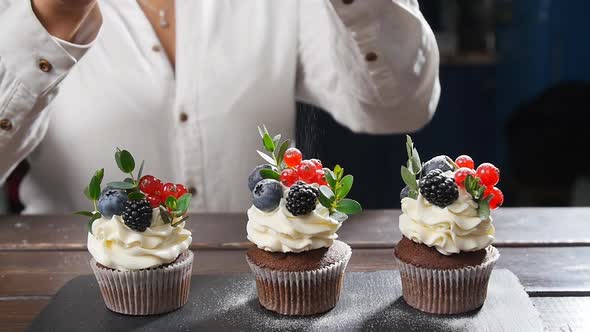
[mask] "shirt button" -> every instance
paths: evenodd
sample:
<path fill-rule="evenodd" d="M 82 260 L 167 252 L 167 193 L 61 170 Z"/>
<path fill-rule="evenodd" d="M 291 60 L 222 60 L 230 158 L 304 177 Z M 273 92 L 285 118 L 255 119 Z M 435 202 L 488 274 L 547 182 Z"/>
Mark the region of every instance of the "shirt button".
<path fill-rule="evenodd" d="M 48 60 L 44 59 L 40 59 L 38 63 L 38 66 L 41 71 L 46 72 L 46 73 L 51 71 L 52 70 L 52 66 L 50 62 Z"/>
<path fill-rule="evenodd" d="M 161 48 L 159 45 L 156 44 L 152 46 L 152 51 L 156 52 L 160 52 Z"/>
<path fill-rule="evenodd" d="M 373 52 L 370 52 L 365 55 L 365 57 L 366 61 L 371 62 L 373 62 L 377 60 L 378 58 L 377 54 Z"/>
<path fill-rule="evenodd" d="M 353 0 L 342 0 L 343 4 L 349 5 L 353 3 L 355 1 Z"/>
<path fill-rule="evenodd" d="M 194 196 L 197 194 L 197 189 L 194 187 L 192 186 L 188 188 L 188 192 Z"/>
<path fill-rule="evenodd" d="M 184 123 L 185 122 L 188 120 L 188 114 L 184 112 L 181 112 L 179 116 L 179 120 Z"/>
<path fill-rule="evenodd" d="M 7 131 L 10 131 L 13 127 L 13 126 L 10 120 L 6 119 L 2 119 L 1 121 L 0 119 L 0 129 Z"/>

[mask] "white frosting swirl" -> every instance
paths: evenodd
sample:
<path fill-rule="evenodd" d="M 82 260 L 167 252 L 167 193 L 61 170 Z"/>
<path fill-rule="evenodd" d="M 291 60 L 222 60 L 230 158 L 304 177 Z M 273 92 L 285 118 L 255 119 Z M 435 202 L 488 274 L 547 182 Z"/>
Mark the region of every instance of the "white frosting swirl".
<path fill-rule="evenodd" d="M 88 233 L 87 247 L 89 251 L 97 262 L 107 267 L 123 271 L 145 269 L 173 262 L 180 254 L 187 250 L 192 241 L 191 232 L 184 228 L 184 222 L 174 227 L 163 222 L 158 209 L 153 209 L 152 224 L 143 232 L 137 232 L 126 226 L 121 216 L 116 215 L 109 219 L 103 217 L 93 222 L 92 233 Z"/>
<path fill-rule="evenodd" d="M 282 198 L 278 208 L 271 212 L 265 212 L 260 210 L 253 206 L 247 211 L 248 216 L 247 231 L 247 238 L 261 249 L 273 252 L 293 252 L 297 253 L 310 250 L 331 246 L 333 242 L 337 237 L 336 233 L 342 224 L 330 217 L 328 209 L 319 204 L 316 206 L 315 210 L 308 214 L 303 216 L 293 216 L 286 208 L 286 200 Z"/>
<path fill-rule="evenodd" d="M 495 231 L 491 217 L 484 219 L 479 218 L 477 209 L 478 205 L 464 189 L 459 189 L 459 198 L 452 204 L 444 208 L 433 205 L 420 194 L 416 200 L 408 197 L 402 199 L 401 204 L 403 213 L 399 218 L 399 226 L 403 235 L 412 241 L 434 247 L 443 255 L 449 255 L 463 251 L 476 251 L 485 248 L 493 242 Z"/>

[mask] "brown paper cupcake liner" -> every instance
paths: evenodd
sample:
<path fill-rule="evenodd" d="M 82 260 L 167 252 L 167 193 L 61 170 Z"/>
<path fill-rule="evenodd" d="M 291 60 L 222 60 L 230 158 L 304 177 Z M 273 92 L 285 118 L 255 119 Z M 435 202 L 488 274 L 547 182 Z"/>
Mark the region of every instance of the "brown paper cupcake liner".
<path fill-rule="evenodd" d="M 115 312 L 128 315 L 153 315 L 173 311 L 183 306 L 188 300 L 194 254 L 189 250 L 182 254 L 171 264 L 159 267 L 134 271 L 120 271 L 101 266 L 93 258 L 90 262 L 107 308 Z"/>
<path fill-rule="evenodd" d="M 489 279 L 494 266 L 499 257 L 499 251 L 492 246 L 488 246 L 485 262 L 477 266 L 471 266 L 462 268 L 445 270 L 422 268 L 404 262 L 398 259 L 403 291 L 403 297 L 407 304 L 421 311 L 436 314 L 455 314 L 467 312 L 481 307 L 486 299 Z"/>
<path fill-rule="evenodd" d="M 311 315 L 325 312 L 335 307 L 339 300 L 344 278 L 344 272 L 353 251 L 348 246 L 348 251 L 344 259 L 327 267 L 309 271 L 278 271 L 257 266 L 247 258 L 248 263 L 256 278 L 257 291 L 260 304 L 267 309 L 284 315 L 297 316 Z"/>

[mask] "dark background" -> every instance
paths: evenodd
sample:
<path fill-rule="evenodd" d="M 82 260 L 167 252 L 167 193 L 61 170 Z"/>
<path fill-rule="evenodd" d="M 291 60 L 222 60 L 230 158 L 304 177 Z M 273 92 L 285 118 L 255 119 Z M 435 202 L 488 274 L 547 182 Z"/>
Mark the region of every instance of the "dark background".
<path fill-rule="evenodd" d="M 505 196 L 505 206 L 547 206 L 590 205 L 590 160 L 587 145 L 590 140 L 590 113 L 587 106 L 590 93 L 590 46 L 588 41 L 590 0 L 551 1 L 547 0 L 420 0 L 421 10 L 435 32 L 441 53 L 440 77 L 442 90 L 439 106 L 432 122 L 418 132 L 412 134 L 423 161 L 440 154 L 446 154 L 453 158 L 461 154 L 469 154 L 477 163 L 490 162 L 501 168 L 502 176 L 499 185 Z M 356 178 L 351 196 L 359 200 L 365 208 L 399 208 L 398 194 L 403 185 L 399 174 L 400 166 L 406 162 L 405 135 L 370 136 L 353 134 L 322 111 L 299 103 L 296 141 L 306 156 L 321 158 L 325 165 L 332 166 L 337 162 Z M 26 170 L 26 165 L 21 165 L 0 191 L 0 212 L 18 213 L 22 207 L 18 201 L 17 191 L 19 179 Z"/>
<path fill-rule="evenodd" d="M 588 110 L 590 71 L 589 18 L 590 2 L 586 0 L 553 1 L 545 0 L 421 0 L 419 6 L 435 32 L 441 53 L 440 77 L 442 90 L 439 106 L 432 122 L 416 133 L 412 134 L 423 161 L 440 154 L 447 154 L 453 159 L 462 154 L 469 154 L 477 163 L 490 162 L 501 168 L 502 177 L 498 186 L 505 194 L 505 206 L 551 206 L 590 205 L 590 160 L 587 145 L 590 140 L 590 114 Z M 399 173 L 401 165 L 406 162 L 405 135 L 370 136 L 354 134 L 338 124 L 326 113 L 305 105 L 299 105 L 297 140 L 305 155 L 315 155 L 331 167 L 337 162 L 356 178 L 352 195 L 367 208 L 399 208 L 398 192 L 403 186 Z"/>

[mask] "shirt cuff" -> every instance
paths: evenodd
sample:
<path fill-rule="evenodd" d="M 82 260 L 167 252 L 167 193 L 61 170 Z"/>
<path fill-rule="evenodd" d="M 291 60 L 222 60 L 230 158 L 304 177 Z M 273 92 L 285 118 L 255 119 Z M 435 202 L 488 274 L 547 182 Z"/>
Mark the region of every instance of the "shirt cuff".
<path fill-rule="evenodd" d="M 13 75 L 30 92 L 34 95 L 40 95 L 55 86 L 64 77 L 77 61 L 76 57 L 68 52 L 47 32 L 34 13 L 32 8 L 31 1 L 27 0 L 14 1 L 0 16 L 0 60 L 7 71 Z"/>

